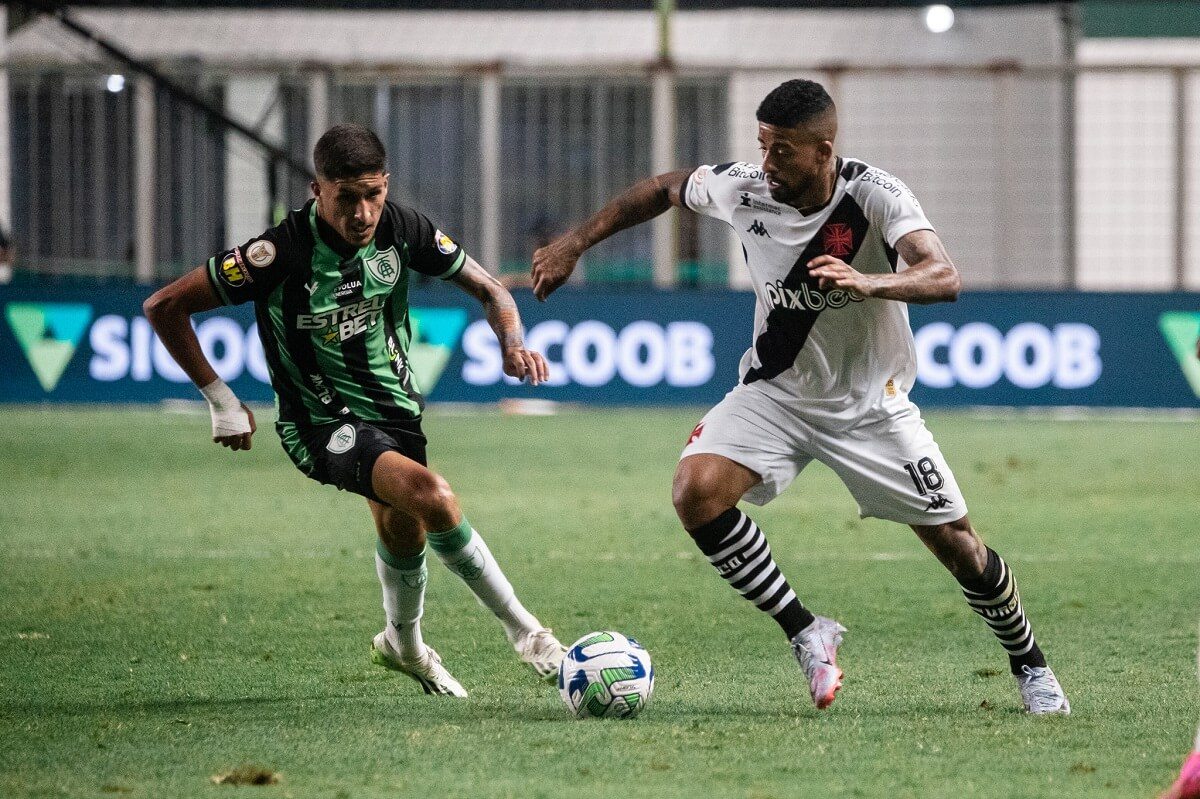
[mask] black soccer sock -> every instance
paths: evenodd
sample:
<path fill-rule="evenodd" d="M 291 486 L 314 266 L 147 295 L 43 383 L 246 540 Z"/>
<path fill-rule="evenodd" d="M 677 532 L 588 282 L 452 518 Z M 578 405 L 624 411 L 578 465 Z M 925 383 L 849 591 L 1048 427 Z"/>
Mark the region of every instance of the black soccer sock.
<path fill-rule="evenodd" d="M 752 520 L 735 508 L 730 508 L 710 522 L 688 532 L 722 577 L 736 590 L 760 609 L 772 616 L 790 639 L 815 620 L 814 615 L 803 606 L 776 565 L 765 537 Z"/>
<path fill-rule="evenodd" d="M 1021 666 L 1046 667 L 1046 660 L 1035 640 L 1032 629 L 1024 614 L 1015 580 L 1006 562 L 993 549 L 987 548 L 987 563 L 982 575 L 974 579 L 960 580 L 964 595 L 971 608 L 984 619 L 1008 654 L 1012 674 L 1021 674 Z"/>

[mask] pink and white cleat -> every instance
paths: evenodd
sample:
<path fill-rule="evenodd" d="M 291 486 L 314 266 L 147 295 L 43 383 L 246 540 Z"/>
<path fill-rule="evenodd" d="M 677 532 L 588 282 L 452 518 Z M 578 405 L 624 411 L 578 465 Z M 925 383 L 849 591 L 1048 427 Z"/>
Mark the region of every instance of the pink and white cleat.
<path fill-rule="evenodd" d="M 831 705 L 837 692 L 841 688 L 844 674 L 836 662 L 837 651 L 843 640 L 842 633 L 847 631 L 845 627 L 832 619 L 816 616 L 815 621 L 795 636 L 790 642 L 794 654 L 809 682 L 810 694 L 818 709 L 826 709 Z"/>
<path fill-rule="evenodd" d="M 1183 764 L 1177 780 L 1159 799 L 1200 799 L 1200 749 L 1193 752 Z"/>

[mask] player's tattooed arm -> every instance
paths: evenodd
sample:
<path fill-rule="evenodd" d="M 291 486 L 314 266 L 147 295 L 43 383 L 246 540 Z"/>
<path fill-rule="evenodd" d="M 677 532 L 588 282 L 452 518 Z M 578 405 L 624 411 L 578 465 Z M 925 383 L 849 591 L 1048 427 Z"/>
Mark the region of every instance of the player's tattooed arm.
<path fill-rule="evenodd" d="M 839 289 L 852 291 L 862 297 L 871 297 L 918 304 L 926 304 L 955 301 L 961 288 L 961 277 L 935 232 L 926 229 L 911 232 L 900 238 L 896 249 L 909 267 L 903 271 L 892 274 L 862 274 L 841 260 L 829 255 L 821 255 L 808 263 L 809 273 L 818 279 L 821 290 Z"/>
<path fill-rule="evenodd" d="M 682 208 L 681 189 L 694 170 L 684 169 L 647 178 L 629 187 L 592 216 L 534 253 L 532 271 L 534 293 L 538 300 L 544 300 L 570 277 L 583 253 L 593 245 L 620 231 L 649 220 L 667 211 L 673 205 Z"/>
<path fill-rule="evenodd" d="M 504 372 L 510 376 L 523 380 L 527 377 L 534 386 L 548 379 L 548 366 L 542 354 L 525 348 L 520 317 L 516 304 L 508 290 L 479 264 L 468 256 L 463 267 L 452 280 L 482 304 L 489 325 L 495 333 L 501 348 Z"/>

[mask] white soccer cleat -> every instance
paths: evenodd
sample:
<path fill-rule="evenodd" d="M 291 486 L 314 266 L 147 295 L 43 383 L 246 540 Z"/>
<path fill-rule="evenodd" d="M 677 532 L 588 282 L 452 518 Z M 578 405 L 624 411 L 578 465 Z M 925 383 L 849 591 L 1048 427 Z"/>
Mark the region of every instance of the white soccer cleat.
<path fill-rule="evenodd" d="M 431 647 L 425 646 L 423 655 L 413 660 L 403 660 L 387 639 L 385 630 L 374 637 L 372 645 L 372 661 L 377 665 L 406 674 L 419 682 L 426 694 L 466 698 L 468 694 L 461 684 L 442 666 L 440 657 Z"/>
<path fill-rule="evenodd" d="M 514 645 L 521 661 L 529 665 L 538 676 L 545 681 L 552 682 L 556 680 L 560 666 L 566 653 L 566 649 L 549 628 L 544 628 L 522 635 Z"/>
<path fill-rule="evenodd" d="M 1070 704 L 1059 682 L 1049 667 L 1033 667 L 1024 664 L 1016 678 L 1025 710 L 1031 714 L 1053 714 L 1070 715 Z"/>
<path fill-rule="evenodd" d="M 817 616 L 815 621 L 795 636 L 791 641 L 792 650 L 809 682 L 810 694 L 817 708 L 824 709 L 830 706 L 841 687 L 844 674 L 836 663 L 837 651 L 843 640 L 842 634 L 848 630 L 839 623 L 829 618 Z"/>

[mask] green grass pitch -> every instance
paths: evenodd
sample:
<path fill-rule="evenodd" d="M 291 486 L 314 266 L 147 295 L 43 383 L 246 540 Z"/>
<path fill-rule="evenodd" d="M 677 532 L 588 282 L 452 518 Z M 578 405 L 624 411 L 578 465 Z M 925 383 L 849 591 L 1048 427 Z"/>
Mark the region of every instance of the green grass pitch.
<path fill-rule="evenodd" d="M 997 642 L 965 605 L 952 580 L 905 527 L 857 517 L 853 500 L 827 469 L 813 465 L 778 502 L 754 511 L 787 575 L 808 606 L 846 623 L 845 688 L 829 712 L 816 712 L 778 628 L 725 586 L 677 526 L 668 497 L 673 461 L 700 413 L 690 410 L 573 411 L 544 419 L 434 409 L 427 420 L 432 465 L 446 476 L 530 608 L 568 641 L 590 630 L 613 628 L 639 637 L 658 670 L 656 694 L 645 714 L 633 721 L 570 721 L 554 689 L 534 681 L 463 585 L 432 561 L 424 632 L 471 694 L 466 702 L 425 697 L 413 681 L 370 665 L 367 645 L 383 623 L 364 501 L 305 480 L 287 461 L 265 416 L 253 451 L 235 454 L 208 443 L 207 417 L 154 411 L 9 409 L 0 412 L 0 797 L 656 797 L 997 797 L 1149 797 L 1170 781 L 1191 742 L 1200 708 L 1196 679 L 1200 441 L 1196 421 L 992 419 L 934 412 L 928 418 L 967 496 L 977 528 L 1015 567 L 1031 622 L 1073 702 L 1071 718 L 1026 718 Z M 278 773 L 276 785 L 234 788 L 209 779 L 245 763 Z"/>

